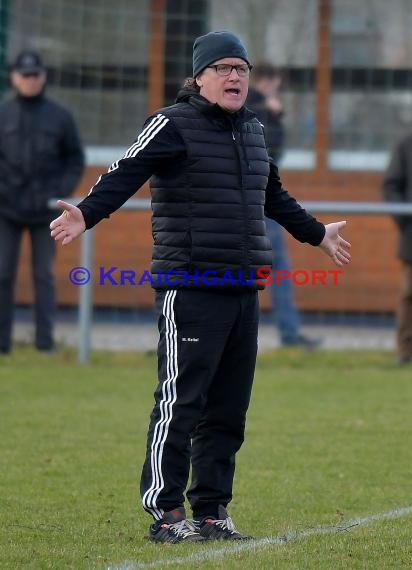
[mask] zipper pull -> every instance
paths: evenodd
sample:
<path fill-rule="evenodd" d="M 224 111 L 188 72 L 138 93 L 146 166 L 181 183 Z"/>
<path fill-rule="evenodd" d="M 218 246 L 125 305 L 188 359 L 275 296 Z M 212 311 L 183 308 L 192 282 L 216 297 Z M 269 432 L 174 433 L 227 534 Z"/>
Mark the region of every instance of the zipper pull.
<path fill-rule="evenodd" d="M 235 134 L 233 130 L 232 131 L 232 138 L 235 142 L 236 141 Z"/>

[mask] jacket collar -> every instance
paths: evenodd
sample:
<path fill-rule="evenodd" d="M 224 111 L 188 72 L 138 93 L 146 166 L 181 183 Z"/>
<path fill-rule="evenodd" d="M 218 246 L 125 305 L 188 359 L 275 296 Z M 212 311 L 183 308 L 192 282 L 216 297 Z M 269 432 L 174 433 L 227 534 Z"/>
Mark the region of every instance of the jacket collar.
<path fill-rule="evenodd" d="M 232 124 L 240 124 L 248 121 L 256 116 L 255 114 L 244 106 L 238 111 L 234 113 L 230 113 L 226 111 L 217 104 L 209 102 L 209 101 L 194 90 L 184 88 L 179 91 L 176 101 L 176 103 L 185 102 L 191 105 L 204 115 L 212 119 L 228 121 Z"/>

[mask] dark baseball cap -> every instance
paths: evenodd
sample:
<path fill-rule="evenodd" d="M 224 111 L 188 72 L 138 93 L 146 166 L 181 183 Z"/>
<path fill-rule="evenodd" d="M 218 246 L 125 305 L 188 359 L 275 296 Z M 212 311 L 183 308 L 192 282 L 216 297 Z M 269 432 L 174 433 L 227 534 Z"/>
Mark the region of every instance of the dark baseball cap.
<path fill-rule="evenodd" d="M 44 72 L 45 70 L 42 60 L 40 56 L 37 52 L 33 51 L 26 50 L 21 52 L 17 55 L 16 59 L 10 67 L 11 71 L 16 71 L 24 75 Z"/>

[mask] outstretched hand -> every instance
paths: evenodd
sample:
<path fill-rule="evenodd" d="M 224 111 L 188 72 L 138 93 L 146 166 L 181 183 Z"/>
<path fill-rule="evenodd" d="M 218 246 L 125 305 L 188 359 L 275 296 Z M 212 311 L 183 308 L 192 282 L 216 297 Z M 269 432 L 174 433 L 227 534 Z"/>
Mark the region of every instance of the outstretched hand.
<path fill-rule="evenodd" d="M 50 225 L 51 233 L 51 237 L 53 237 L 55 241 L 62 241 L 62 245 L 66 245 L 70 243 L 85 231 L 86 227 L 82 212 L 79 208 L 62 200 L 58 200 L 57 203 L 59 207 L 64 209 L 63 213 L 57 218 L 52 221 Z"/>
<path fill-rule="evenodd" d="M 331 257 L 337 266 L 342 266 L 349 263 L 351 259 L 349 251 L 351 244 L 342 238 L 339 234 L 339 230 L 343 228 L 346 224 L 346 221 L 340 221 L 324 225 L 326 232 L 324 238 L 319 246 L 327 255 Z"/>

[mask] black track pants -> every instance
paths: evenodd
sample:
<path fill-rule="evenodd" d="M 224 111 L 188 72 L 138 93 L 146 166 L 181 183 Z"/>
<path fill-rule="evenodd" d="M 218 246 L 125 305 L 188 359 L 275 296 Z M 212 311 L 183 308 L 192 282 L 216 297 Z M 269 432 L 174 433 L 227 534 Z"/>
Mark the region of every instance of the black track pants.
<path fill-rule="evenodd" d="M 187 495 L 195 516 L 214 513 L 220 503 L 225 506 L 231 501 L 236 454 L 244 439 L 245 416 L 249 404 L 256 360 L 259 310 L 257 292 L 244 292 L 239 294 L 191 290 L 170 290 L 156 292 L 156 305 L 160 337 L 158 348 L 158 371 L 159 383 L 155 393 L 155 405 L 151 417 L 148 435 L 147 452 L 141 479 L 141 495 L 144 508 L 158 520 L 165 512 L 183 505 L 191 461 L 192 467 L 192 483 Z"/>

